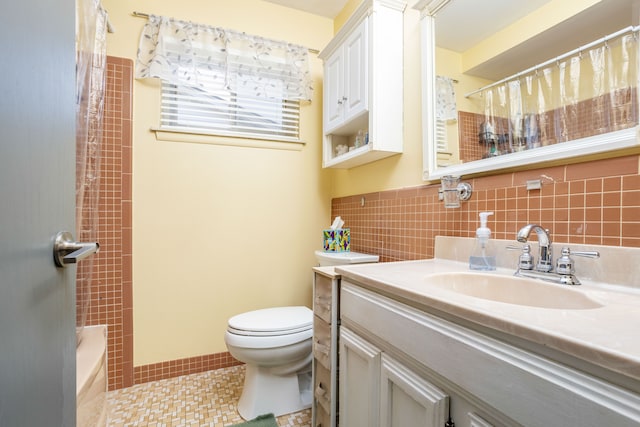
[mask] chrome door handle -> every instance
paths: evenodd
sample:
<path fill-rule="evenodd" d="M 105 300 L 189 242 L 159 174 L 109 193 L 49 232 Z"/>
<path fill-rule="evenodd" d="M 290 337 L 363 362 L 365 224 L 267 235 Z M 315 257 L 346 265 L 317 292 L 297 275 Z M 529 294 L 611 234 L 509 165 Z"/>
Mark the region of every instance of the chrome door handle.
<path fill-rule="evenodd" d="M 71 233 L 66 231 L 62 231 L 57 233 L 54 241 L 53 254 L 54 261 L 57 267 L 65 267 L 69 264 L 73 264 L 99 251 L 99 243 L 87 243 L 75 242 Z"/>

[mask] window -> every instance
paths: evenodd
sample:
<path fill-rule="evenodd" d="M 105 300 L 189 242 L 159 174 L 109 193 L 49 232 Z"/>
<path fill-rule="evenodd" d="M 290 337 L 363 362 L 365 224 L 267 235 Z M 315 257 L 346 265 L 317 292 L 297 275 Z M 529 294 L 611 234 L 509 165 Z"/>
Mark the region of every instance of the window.
<path fill-rule="evenodd" d="M 198 133 L 272 140 L 299 141 L 299 100 L 284 100 L 283 81 L 276 79 L 271 79 L 268 84 L 273 89 L 269 98 L 255 96 L 254 91 L 245 89 L 246 85 L 240 86 L 234 91 L 226 87 L 222 79 L 216 79 L 212 72 L 205 68 L 200 73 L 202 86 L 194 87 L 173 84 L 163 79 L 162 86 L 161 117 L 161 130 L 169 130 Z M 274 93 L 282 95 L 274 98 Z"/>
<path fill-rule="evenodd" d="M 160 131 L 170 131 L 294 142 L 299 142 L 300 101 L 311 99 L 312 87 L 308 63 L 308 48 L 235 31 L 150 15 L 141 36 L 136 65 L 136 78 L 160 78 L 162 82 Z"/>
<path fill-rule="evenodd" d="M 448 146 L 446 125 L 446 121 L 442 119 L 436 118 L 435 120 L 436 130 L 435 135 L 436 133 L 436 144 L 438 152 L 444 152 L 448 151 Z"/>

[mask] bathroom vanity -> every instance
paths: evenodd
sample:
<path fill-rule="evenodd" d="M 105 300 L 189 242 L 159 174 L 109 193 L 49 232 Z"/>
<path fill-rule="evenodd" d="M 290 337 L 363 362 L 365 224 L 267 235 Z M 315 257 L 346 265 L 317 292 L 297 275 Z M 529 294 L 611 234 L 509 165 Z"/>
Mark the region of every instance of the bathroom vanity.
<path fill-rule="evenodd" d="M 462 426 L 640 426 L 640 289 L 636 249 L 599 247 L 603 258 L 595 268 L 583 269 L 582 286 L 566 286 L 530 279 L 513 277 L 513 268 L 503 266 L 490 273 L 469 272 L 467 263 L 454 258 L 468 252 L 453 244 L 442 250 L 442 240 L 436 243 L 436 258 L 431 260 L 343 267 L 335 268 L 341 276 L 339 362 L 339 409 L 341 426 Z M 624 274 L 610 272 L 614 283 L 605 284 L 590 279 L 627 264 Z M 578 250 L 595 250 L 592 246 L 585 248 L 574 245 Z"/>

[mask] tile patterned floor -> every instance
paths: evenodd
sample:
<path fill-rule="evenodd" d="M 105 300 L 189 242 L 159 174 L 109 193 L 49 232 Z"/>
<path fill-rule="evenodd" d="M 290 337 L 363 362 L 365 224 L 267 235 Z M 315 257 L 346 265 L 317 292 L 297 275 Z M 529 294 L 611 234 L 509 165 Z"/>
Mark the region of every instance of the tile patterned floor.
<path fill-rule="evenodd" d="M 232 367 L 137 385 L 108 393 L 108 427 L 146 426 L 155 427 L 197 426 L 202 427 L 224 427 L 243 422 L 236 409 L 244 379 L 245 367 L 241 365 Z M 280 427 L 311 427 L 311 409 L 303 411 L 278 417 L 277 422 Z"/>

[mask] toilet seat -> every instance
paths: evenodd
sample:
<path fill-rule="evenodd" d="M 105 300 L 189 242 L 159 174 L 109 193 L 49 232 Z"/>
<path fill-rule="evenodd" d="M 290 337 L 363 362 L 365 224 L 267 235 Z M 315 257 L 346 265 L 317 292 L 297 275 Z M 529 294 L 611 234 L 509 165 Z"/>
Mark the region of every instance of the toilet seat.
<path fill-rule="evenodd" d="M 279 336 L 281 335 L 294 334 L 312 329 L 313 325 L 313 312 L 305 306 L 295 306 L 293 307 L 279 307 L 256 310 L 244 313 L 234 316 L 228 320 L 228 331 L 233 334 L 257 337 Z"/>
<path fill-rule="evenodd" d="M 237 347 L 258 349 L 279 347 L 291 345 L 310 339 L 313 334 L 313 312 L 306 307 L 278 307 L 258 310 L 240 314 L 229 319 L 225 339 L 227 344 Z"/>

